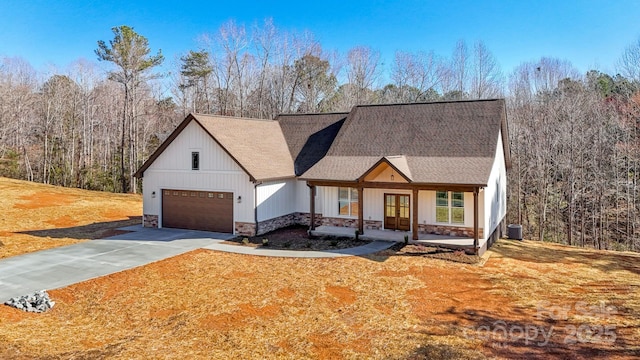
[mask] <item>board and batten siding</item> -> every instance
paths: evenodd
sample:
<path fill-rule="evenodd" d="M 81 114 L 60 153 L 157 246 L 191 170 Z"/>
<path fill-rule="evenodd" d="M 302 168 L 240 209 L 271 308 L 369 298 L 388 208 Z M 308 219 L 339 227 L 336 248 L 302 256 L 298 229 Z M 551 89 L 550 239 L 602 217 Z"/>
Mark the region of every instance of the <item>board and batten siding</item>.
<path fill-rule="evenodd" d="M 294 213 L 298 212 L 303 213 L 310 213 L 310 190 L 305 181 L 298 180 L 294 178 L 289 179 L 265 182 L 257 186 L 258 221 L 263 221 Z M 318 188 L 316 195 L 316 212 L 322 210 L 321 201 L 322 196 Z"/>
<path fill-rule="evenodd" d="M 296 181 L 293 177 L 292 179 L 265 182 L 257 186 L 257 215 L 258 221 L 263 221 L 290 214 L 295 212 L 296 198 Z"/>
<path fill-rule="evenodd" d="M 303 180 L 298 180 L 295 182 L 296 192 L 296 204 L 295 211 L 302 213 L 310 213 L 310 189 L 307 185 L 307 182 Z M 322 205 L 323 201 L 322 187 L 316 187 L 315 209 L 317 213 L 322 213 Z"/>
<path fill-rule="evenodd" d="M 160 211 L 161 207 L 162 189 L 172 189 L 202 191 L 232 192 L 234 196 L 234 221 L 251 223 L 255 221 L 254 208 L 254 186 L 246 172 L 229 156 L 227 152 L 210 137 L 196 122 L 192 121 L 158 157 L 144 173 L 143 182 L 143 213 L 147 215 L 159 215 L 159 227 L 162 223 Z M 200 170 L 191 170 L 191 153 L 195 151 L 199 152 Z M 240 195 L 241 201 L 236 200 Z"/>
<path fill-rule="evenodd" d="M 486 238 L 491 235 L 506 215 L 506 188 L 507 184 L 505 160 L 504 155 L 504 151 L 501 132 L 498 134 L 496 154 L 487 185 L 482 194 L 483 202 L 479 203 L 484 205 L 484 213 L 489 215 L 484 220 L 484 228 L 489 230 L 484 232 Z"/>

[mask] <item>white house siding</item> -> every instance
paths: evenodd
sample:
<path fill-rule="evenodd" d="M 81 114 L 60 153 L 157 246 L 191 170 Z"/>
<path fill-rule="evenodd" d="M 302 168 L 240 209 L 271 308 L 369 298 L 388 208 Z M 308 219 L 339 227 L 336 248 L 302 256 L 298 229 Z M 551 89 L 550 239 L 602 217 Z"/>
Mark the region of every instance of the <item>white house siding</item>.
<path fill-rule="evenodd" d="M 317 195 L 317 199 L 321 199 L 322 203 L 321 211 L 318 211 L 325 217 L 339 217 L 338 212 L 338 187 L 318 187 Z"/>
<path fill-rule="evenodd" d="M 506 215 L 506 188 L 507 184 L 505 163 L 502 139 L 502 135 L 498 134 L 497 148 L 494 163 L 489 178 L 487 186 L 484 191 L 483 197 L 484 203 L 484 213 L 489 215 L 484 220 L 484 228 L 489 230 L 485 232 L 485 238 L 491 235 Z"/>
<path fill-rule="evenodd" d="M 183 190 L 233 192 L 234 197 L 234 222 L 254 223 L 254 186 L 246 173 L 196 122 L 191 122 L 160 155 L 144 173 L 143 182 L 143 215 L 158 215 L 158 226 L 162 224 L 161 213 L 161 189 L 178 189 Z M 191 155 L 192 151 L 198 151 L 200 159 L 200 170 L 191 170 Z M 240 195 L 241 201 L 236 201 Z"/>
<path fill-rule="evenodd" d="M 257 187 L 257 197 L 258 221 L 263 221 L 290 214 L 296 212 L 296 186 L 298 181 L 293 178 L 291 179 L 265 182 Z"/>
<path fill-rule="evenodd" d="M 298 180 L 295 182 L 296 192 L 296 204 L 295 211 L 299 213 L 310 213 L 310 190 L 305 180 Z M 322 213 L 323 193 L 322 195 L 323 187 L 316 187 L 316 193 L 315 204 L 316 212 Z"/>

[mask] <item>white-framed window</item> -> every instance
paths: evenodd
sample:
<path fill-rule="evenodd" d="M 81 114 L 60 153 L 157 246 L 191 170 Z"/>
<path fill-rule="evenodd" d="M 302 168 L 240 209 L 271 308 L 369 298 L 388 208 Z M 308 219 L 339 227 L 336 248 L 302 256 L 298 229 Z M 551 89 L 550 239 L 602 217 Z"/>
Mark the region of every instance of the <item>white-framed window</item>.
<path fill-rule="evenodd" d="M 193 170 L 199 170 L 200 161 L 199 160 L 199 152 L 194 151 L 194 152 L 191 153 L 192 169 Z"/>
<path fill-rule="evenodd" d="M 357 216 L 359 203 L 358 198 L 358 192 L 356 188 L 352 188 L 338 187 L 338 193 L 339 215 L 348 216 Z"/>
<path fill-rule="evenodd" d="M 439 223 L 464 224 L 464 193 L 462 192 L 436 191 L 436 222 Z"/>

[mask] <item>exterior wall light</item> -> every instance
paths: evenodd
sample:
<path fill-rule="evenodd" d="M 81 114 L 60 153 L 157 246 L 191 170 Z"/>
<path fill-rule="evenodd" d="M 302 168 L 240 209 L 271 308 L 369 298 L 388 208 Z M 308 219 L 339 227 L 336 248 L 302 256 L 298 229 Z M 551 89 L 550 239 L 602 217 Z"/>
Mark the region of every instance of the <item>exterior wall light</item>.
<path fill-rule="evenodd" d="M 238 196 L 237 201 L 237 203 L 241 203 L 242 201 L 242 197 L 240 196 Z"/>

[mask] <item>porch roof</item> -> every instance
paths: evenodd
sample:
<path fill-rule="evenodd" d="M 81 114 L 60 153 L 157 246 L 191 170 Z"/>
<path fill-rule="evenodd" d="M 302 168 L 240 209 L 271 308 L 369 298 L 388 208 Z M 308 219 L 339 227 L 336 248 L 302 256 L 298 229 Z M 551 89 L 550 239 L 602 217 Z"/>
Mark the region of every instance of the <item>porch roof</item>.
<path fill-rule="evenodd" d="M 406 168 L 397 168 L 414 184 L 438 184 L 465 185 L 485 187 L 494 161 L 494 158 L 456 157 L 423 157 L 405 156 Z M 372 156 L 326 156 L 299 179 L 306 180 L 331 181 L 357 182 L 373 167 L 378 164 L 381 158 Z"/>

